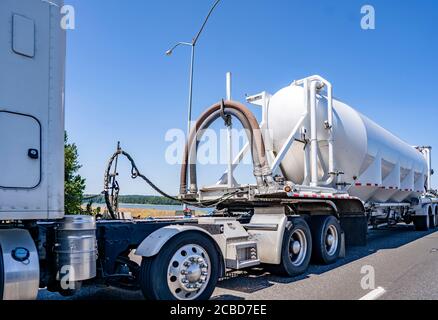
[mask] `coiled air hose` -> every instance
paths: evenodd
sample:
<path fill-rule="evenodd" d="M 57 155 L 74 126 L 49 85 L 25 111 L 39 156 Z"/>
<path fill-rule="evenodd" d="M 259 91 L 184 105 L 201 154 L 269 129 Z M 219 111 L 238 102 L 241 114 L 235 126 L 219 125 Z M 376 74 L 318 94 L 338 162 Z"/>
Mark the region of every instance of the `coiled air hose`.
<path fill-rule="evenodd" d="M 144 175 L 139 170 L 134 160 L 131 155 L 124 151 L 119 146 L 117 150 L 110 159 L 106 168 L 104 178 L 104 189 L 103 193 L 108 211 L 112 219 L 117 219 L 118 207 L 118 200 L 120 188 L 116 178 L 118 177 L 117 168 L 118 158 L 122 156 L 126 157 L 131 164 L 131 175 L 132 179 L 140 178 L 143 180 L 159 194 L 164 197 L 177 202 L 200 208 L 207 208 L 214 207 L 228 200 L 234 196 L 246 192 L 242 190 L 238 190 L 226 194 L 220 198 L 209 201 L 186 201 L 170 195 L 163 191 Z M 116 165 L 112 174 L 111 171 L 114 164 Z"/>

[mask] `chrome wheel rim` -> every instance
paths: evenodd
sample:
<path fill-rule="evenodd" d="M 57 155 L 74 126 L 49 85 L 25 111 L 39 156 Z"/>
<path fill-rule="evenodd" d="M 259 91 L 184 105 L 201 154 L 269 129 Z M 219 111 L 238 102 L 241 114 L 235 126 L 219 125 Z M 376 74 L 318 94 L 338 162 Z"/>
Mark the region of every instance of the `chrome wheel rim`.
<path fill-rule="evenodd" d="M 326 251 L 329 256 L 333 256 L 337 251 L 339 242 L 339 237 L 337 229 L 334 225 L 330 225 L 327 229 L 327 231 L 325 237 L 325 241 Z"/>
<path fill-rule="evenodd" d="M 289 256 L 291 260 L 291 263 L 295 266 L 301 266 L 305 260 L 306 259 L 307 251 L 307 239 L 305 234 L 303 230 L 299 229 L 293 232 L 290 238 L 289 243 Z"/>
<path fill-rule="evenodd" d="M 210 280 L 211 274 L 211 264 L 210 259 L 205 249 L 198 245 L 194 244 L 190 244 L 179 248 L 172 258 L 169 263 L 167 275 L 167 282 L 170 290 L 174 297 L 180 300 L 193 300 L 199 297 L 205 290 Z"/>

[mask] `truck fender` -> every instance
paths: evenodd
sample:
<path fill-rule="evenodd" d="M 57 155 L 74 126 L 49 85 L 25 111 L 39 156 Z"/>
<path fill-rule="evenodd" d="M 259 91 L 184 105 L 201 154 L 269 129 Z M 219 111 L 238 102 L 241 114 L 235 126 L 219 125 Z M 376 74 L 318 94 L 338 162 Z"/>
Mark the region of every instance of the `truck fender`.
<path fill-rule="evenodd" d="M 200 232 L 208 236 L 213 242 L 217 246 L 216 242 L 214 240 L 208 232 L 203 229 L 196 226 L 176 225 L 172 226 L 167 226 L 160 229 L 151 234 L 146 238 L 141 243 L 136 250 L 135 255 L 143 257 L 152 257 L 158 254 L 163 246 L 171 239 L 177 235 L 183 232 L 191 231 L 195 231 Z"/>

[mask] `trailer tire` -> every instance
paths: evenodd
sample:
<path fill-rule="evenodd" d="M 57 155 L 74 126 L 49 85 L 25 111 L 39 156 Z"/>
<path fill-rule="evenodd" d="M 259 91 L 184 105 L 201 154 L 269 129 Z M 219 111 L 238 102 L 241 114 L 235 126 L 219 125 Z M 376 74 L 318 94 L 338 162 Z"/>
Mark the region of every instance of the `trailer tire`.
<path fill-rule="evenodd" d="M 425 216 L 415 216 L 414 219 L 414 224 L 416 231 L 428 231 L 430 227 L 430 217 L 427 215 L 423 215 Z"/>
<path fill-rule="evenodd" d="M 433 227 L 438 228 L 438 206 L 436 206 L 434 212 L 433 212 L 435 219 L 435 226 Z"/>
<path fill-rule="evenodd" d="M 313 242 L 312 260 L 317 263 L 327 265 L 335 263 L 339 256 L 341 248 L 341 227 L 337 217 L 331 216 L 313 216 L 311 219 L 311 226 Z"/>
<path fill-rule="evenodd" d="M 271 272 L 280 276 L 294 277 L 305 273 L 310 263 L 312 247 L 312 238 L 309 226 L 303 218 L 294 218 L 291 225 L 286 229 L 283 238 L 281 257 L 281 264 L 276 266 L 270 265 L 268 268 Z"/>
<path fill-rule="evenodd" d="M 431 212 L 429 226 L 430 224 L 430 229 L 436 229 L 438 225 L 438 223 L 437 219 L 438 219 L 437 215 L 435 215 L 435 212 Z"/>
<path fill-rule="evenodd" d="M 429 215 L 429 224 L 431 230 L 432 228 L 432 230 L 436 228 L 436 219 L 435 215 L 431 215 L 430 217 Z"/>
<path fill-rule="evenodd" d="M 167 242 L 156 256 L 148 258 L 144 257 L 142 261 L 140 273 L 140 284 L 142 292 L 146 299 L 151 300 L 164 300 L 168 301 L 181 300 L 208 300 L 211 296 L 216 286 L 219 276 L 220 258 L 213 240 L 206 235 L 199 232 L 190 231 L 179 234 L 172 238 Z M 189 288 L 190 286 L 202 286 L 196 292 L 195 287 Z"/>

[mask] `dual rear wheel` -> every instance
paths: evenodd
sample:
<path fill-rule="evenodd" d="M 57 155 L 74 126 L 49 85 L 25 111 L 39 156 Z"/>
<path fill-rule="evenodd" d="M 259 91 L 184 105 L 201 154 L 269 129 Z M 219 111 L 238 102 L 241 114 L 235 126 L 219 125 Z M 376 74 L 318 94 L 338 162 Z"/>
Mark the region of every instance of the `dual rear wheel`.
<path fill-rule="evenodd" d="M 304 218 L 299 217 L 291 219 L 291 224 L 286 230 L 284 235 L 281 256 L 281 264 L 277 266 L 272 266 L 270 270 L 277 274 L 291 277 L 303 274 L 307 269 L 312 258 L 316 263 L 323 264 L 332 264 L 338 259 L 341 248 L 341 228 L 337 219 L 332 216 L 315 216 L 311 218 L 311 228 Z"/>
<path fill-rule="evenodd" d="M 312 236 L 314 240 L 313 251 L 313 259 L 316 263 L 328 265 L 329 264 L 335 263 L 339 256 L 341 249 L 341 227 L 337 219 L 333 216 L 314 216 L 312 219 Z"/>
<path fill-rule="evenodd" d="M 427 210 L 428 214 L 427 215 L 421 216 L 415 216 L 414 219 L 414 225 L 416 230 L 419 231 L 427 231 L 431 229 L 434 229 L 438 227 L 438 208 L 437 206 L 433 211 L 431 207 Z"/>

